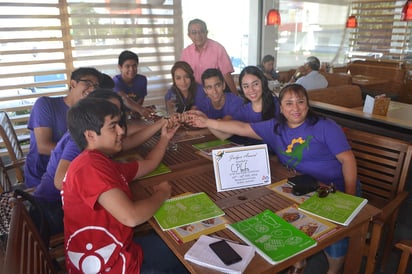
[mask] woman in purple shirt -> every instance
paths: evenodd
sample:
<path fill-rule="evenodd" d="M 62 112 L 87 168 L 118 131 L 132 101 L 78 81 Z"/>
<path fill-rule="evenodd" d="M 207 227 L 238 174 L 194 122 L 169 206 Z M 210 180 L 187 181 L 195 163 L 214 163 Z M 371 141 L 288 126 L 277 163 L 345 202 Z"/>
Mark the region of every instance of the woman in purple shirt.
<path fill-rule="evenodd" d="M 359 194 L 359 182 L 357 178 L 357 172 L 356 161 L 350 146 L 341 127 L 332 120 L 320 117 L 311 110 L 307 93 L 304 87 L 298 84 L 292 84 L 283 88 L 279 96 L 281 114 L 278 119 L 274 119 L 253 123 L 246 123 L 238 121 L 221 121 L 209 119 L 197 111 L 191 111 L 188 118 L 190 125 L 198 127 L 207 127 L 211 129 L 252 138 L 262 140 L 276 153 L 280 161 L 288 167 L 294 169 L 300 173 L 311 175 L 321 182 L 327 184 L 334 183 L 339 190 L 353 195 Z M 329 263 L 329 273 L 339 273 L 342 268 L 348 244 L 348 239 L 344 239 L 324 249 Z"/>

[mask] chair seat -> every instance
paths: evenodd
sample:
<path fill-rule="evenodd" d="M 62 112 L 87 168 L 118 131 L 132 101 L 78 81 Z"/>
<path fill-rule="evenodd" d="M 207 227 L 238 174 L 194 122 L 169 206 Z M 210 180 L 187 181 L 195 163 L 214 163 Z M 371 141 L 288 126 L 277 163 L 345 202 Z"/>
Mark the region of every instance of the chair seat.
<path fill-rule="evenodd" d="M 392 244 L 396 221 L 400 207 L 407 197 L 408 192 L 404 191 L 406 180 L 411 162 L 412 154 L 412 144 L 401 140 L 353 129 L 344 129 L 344 130 L 357 162 L 357 169 L 358 177 L 361 183 L 362 196 L 367 199 L 369 203 L 382 210 L 382 212 L 372 220 L 369 242 L 363 252 L 367 259 L 365 270 L 365 274 L 370 274 L 374 273 L 378 248 L 382 245 L 383 253 L 380 259 L 381 263 L 381 270 L 383 270 L 389 257 Z M 381 243 L 382 235 L 385 235 L 385 242 Z"/>

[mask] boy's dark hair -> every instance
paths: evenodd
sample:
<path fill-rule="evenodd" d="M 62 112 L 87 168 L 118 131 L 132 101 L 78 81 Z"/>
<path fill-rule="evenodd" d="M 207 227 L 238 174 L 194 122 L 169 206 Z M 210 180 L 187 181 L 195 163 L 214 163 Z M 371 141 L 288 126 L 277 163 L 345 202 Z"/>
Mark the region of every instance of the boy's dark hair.
<path fill-rule="evenodd" d="M 214 77 L 218 77 L 223 84 L 225 81 L 222 73 L 219 69 L 213 68 L 209 68 L 203 72 L 201 76 L 203 86 L 205 84 L 205 80 Z"/>
<path fill-rule="evenodd" d="M 118 58 L 118 65 L 121 66 L 123 65 L 125 61 L 130 60 L 135 60 L 139 65 L 139 59 L 137 54 L 131 51 L 127 50 L 121 52 Z"/>
<path fill-rule="evenodd" d="M 111 76 L 107 75 L 109 74 L 102 73 L 101 78 L 99 82 L 99 84 L 100 88 L 109 89 L 113 89 L 115 87 L 115 83 Z"/>
<path fill-rule="evenodd" d="M 120 95 L 111 89 L 102 88 L 98 88 L 93 92 L 88 95 L 88 98 L 104 99 L 107 100 L 114 99 L 119 100 L 121 117 L 120 118 L 119 125 L 124 128 L 125 134 L 126 136 L 127 134 L 127 125 L 126 108 Z"/>
<path fill-rule="evenodd" d="M 105 117 L 109 115 L 109 116 L 114 117 L 120 115 L 120 111 L 118 107 L 114 104 L 106 100 L 102 99 L 94 98 L 90 98 L 86 97 L 71 107 L 68 112 L 68 128 L 71 136 L 81 150 L 84 150 L 88 144 L 84 134 L 87 130 L 91 130 L 95 132 L 99 135 L 101 134 L 101 129 L 103 126 L 105 121 Z"/>
<path fill-rule="evenodd" d="M 99 81 L 99 83 L 100 83 L 102 75 L 96 68 L 90 67 L 80 67 L 72 72 L 71 76 L 71 80 L 74 80 L 78 82 L 82 77 L 91 75 L 96 77 Z"/>

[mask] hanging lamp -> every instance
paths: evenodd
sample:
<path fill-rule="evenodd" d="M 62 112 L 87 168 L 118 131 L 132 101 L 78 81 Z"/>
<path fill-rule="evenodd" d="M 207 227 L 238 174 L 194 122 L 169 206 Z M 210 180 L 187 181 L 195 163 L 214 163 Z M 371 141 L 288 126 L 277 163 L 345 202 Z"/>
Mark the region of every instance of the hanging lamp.
<path fill-rule="evenodd" d="M 352 15 L 348 17 L 346 24 L 346 28 L 357 28 L 357 20 L 355 16 L 353 15 Z"/>
<path fill-rule="evenodd" d="M 412 0 L 408 0 L 405 4 L 402 10 L 401 17 L 401 21 L 412 21 Z"/>
<path fill-rule="evenodd" d="M 280 25 L 281 23 L 281 19 L 279 11 L 275 9 L 270 9 L 267 14 L 266 19 L 266 25 Z"/>

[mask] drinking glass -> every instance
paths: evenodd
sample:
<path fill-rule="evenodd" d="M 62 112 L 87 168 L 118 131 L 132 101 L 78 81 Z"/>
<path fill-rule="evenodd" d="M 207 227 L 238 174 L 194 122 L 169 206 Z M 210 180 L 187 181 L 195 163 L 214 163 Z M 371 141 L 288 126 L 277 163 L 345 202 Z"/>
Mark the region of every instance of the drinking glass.
<path fill-rule="evenodd" d="M 172 96 L 168 101 L 166 98 L 165 102 L 166 114 L 165 118 L 172 118 L 177 112 L 176 95 L 172 95 Z M 169 142 L 167 149 L 167 150 L 172 151 L 177 151 L 178 146 L 177 143 L 174 142 L 174 138 L 172 138 Z"/>

